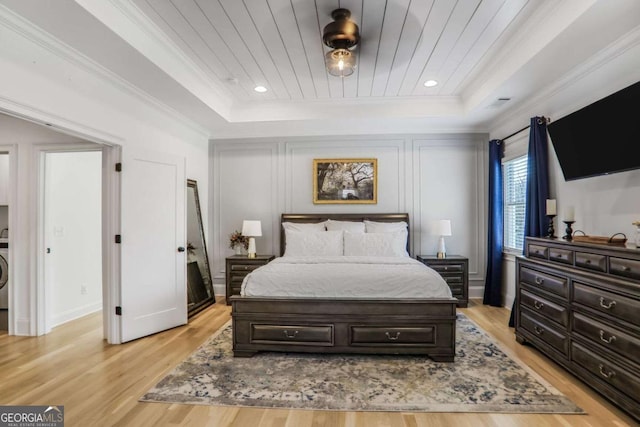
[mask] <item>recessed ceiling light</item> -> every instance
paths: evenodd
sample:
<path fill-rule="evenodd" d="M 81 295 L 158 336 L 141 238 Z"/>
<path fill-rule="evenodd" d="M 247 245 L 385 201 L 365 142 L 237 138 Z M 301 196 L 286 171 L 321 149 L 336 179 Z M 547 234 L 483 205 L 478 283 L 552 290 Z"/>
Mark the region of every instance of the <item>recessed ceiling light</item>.
<path fill-rule="evenodd" d="M 438 82 L 434 80 L 428 80 L 424 82 L 424 86 L 427 87 L 433 87 L 438 85 Z"/>
<path fill-rule="evenodd" d="M 259 93 L 263 93 L 267 91 L 267 88 L 259 85 L 254 88 L 254 92 L 255 91 Z"/>

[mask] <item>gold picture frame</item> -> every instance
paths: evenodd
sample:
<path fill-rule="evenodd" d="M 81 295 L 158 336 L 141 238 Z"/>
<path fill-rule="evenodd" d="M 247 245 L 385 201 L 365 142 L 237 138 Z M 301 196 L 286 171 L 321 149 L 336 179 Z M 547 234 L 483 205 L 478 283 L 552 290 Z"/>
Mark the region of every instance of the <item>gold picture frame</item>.
<path fill-rule="evenodd" d="M 377 159 L 371 158 L 350 158 L 346 159 L 313 159 L 313 204 L 377 204 Z"/>

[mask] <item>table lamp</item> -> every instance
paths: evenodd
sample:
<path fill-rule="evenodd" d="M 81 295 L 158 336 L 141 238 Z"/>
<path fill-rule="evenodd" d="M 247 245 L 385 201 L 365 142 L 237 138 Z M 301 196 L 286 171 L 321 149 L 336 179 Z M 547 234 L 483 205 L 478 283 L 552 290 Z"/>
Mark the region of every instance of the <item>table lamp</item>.
<path fill-rule="evenodd" d="M 256 250 L 255 237 L 262 236 L 261 225 L 261 221 L 257 220 L 244 220 L 242 228 L 242 235 L 249 237 L 248 252 L 248 258 L 256 258 Z"/>
<path fill-rule="evenodd" d="M 435 234 L 440 236 L 439 238 L 437 254 L 437 258 L 446 258 L 446 252 L 444 236 L 452 236 L 451 229 L 451 220 L 440 220 L 436 222 L 436 232 Z"/>

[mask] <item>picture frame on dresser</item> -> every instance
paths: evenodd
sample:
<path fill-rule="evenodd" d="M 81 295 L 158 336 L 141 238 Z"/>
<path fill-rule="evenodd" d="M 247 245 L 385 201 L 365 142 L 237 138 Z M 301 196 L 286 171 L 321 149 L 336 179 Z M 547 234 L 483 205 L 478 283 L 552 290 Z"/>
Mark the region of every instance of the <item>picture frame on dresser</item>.
<path fill-rule="evenodd" d="M 532 345 L 608 399 L 640 421 L 640 300 L 640 251 L 608 245 L 526 237 L 524 255 L 516 258 L 515 336 L 519 343 Z"/>

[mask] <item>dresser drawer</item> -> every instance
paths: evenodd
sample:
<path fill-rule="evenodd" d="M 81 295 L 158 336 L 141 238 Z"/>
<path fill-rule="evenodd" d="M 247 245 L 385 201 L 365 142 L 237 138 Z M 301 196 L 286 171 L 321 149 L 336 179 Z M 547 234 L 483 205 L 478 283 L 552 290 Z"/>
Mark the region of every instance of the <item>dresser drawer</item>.
<path fill-rule="evenodd" d="M 574 313 L 573 320 L 573 331 L 594 342 L 596 342 L 605 347 L 632 360 L 639 364 L 638 355 L 640 355 L 640 339 L 630 335 L 613 326 L 605 324 L 591 318 L 578 313 Z"/>
<path fill-rule="evenodd" d="M 606 271 L 606 256 L 597 254 L 593 254 L 581 252 L 575 252 L 575 265 L 579 267 L 602 272 Z"/>
<path fill-rule="evenodd" d="M 386 345 L 390 344 L 405 345 L 435 345 L 436 341 L 435 327 L 431 326 L 407 327 L 409 326 L 350 326 L 350 342 L 354 345 L 371 345 L 382 344 Z"/>
<path fill-rule="evenodd" d="M 533 244 L 529 244 L 528 247 L 528 256 L 531 257 L 544 259 L 548 259 L 548 254 L 549 248 L 547 247 Z"/>
<path fill-rule="evenodd" d="M 614 275 L 632 278 L 635 279 L 640 279 L 640 261 L 621 258 L 615 257 L 609 257 L 609 272 Z"/>
<path fill-rule="evenodd" d="M 566 298 L 568 297 L 568 281 L 565 277 L 557 276 L 530 269 L 526 267 L 522 267 L 520 271 L 520 280 L 533 286 L 559 295 Z"/>
<path fill-rule="evenodd" d="M 304 325 L 284 325 L 280 324 L 276 325 L 268 324 L 252 324 L 250 341 L 253 343 L 275 343 L 279 342 L 296 343 L 307 345 L 332 346 L 334 340 L 333 325 L 314 325 L 310 326 Z"/>
<path fill-rule="evenodd" d="M 574 302 L 591 308 L 619 319 L 633 324 L 637 326 L 640 325 L 640 301 L 601 290 L 579 282 L 574 281 Z"/>
<path fill-rule="evenodd" d="M 559 248 L 555 248 L 551 247 L 553 248 L 549 248 L 549 260 L 561 263 L 572 265 L 574 261 L 574 251 Z"/>
<path fill-rule="evenodd" d="M 464 271 L 464 267 L 463 264 L 430 264 L 429 266 L 434 270 L 441 274 L 444 273 L 460 273 L 460 274 Z"/>
<path fill-rule="evenodd" d="M 533 313 L 529 314 L 528 312 L 522 311 L 521 314 L 521 327 L 535 336 L 540 340 L 551 346 L 566 356 L 568 356 L 569 344 L 569 339 L 565 333 L 556 329 L 541 317 Z"/>
<path fill-rule="evenodd" d="M 563 326 L 568 326 L 568 312 L 567 308 L 552 302 L 546 299 L 531 293 L 521 288 L 520 299 L 520 304 L 538 313 L 542 316 L 551 320 Z"/>
<path fill-rule="evenodd" d="M 589 350 L 574 341 L 572 344 L 572 360 L 586 369 L 595 377 L 602 381 L 607 383 L 633 398 L 637 401 L 640 394 L 640 379 L 633 373 Z"/>

